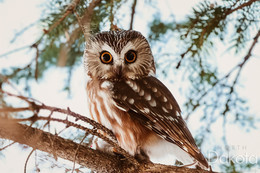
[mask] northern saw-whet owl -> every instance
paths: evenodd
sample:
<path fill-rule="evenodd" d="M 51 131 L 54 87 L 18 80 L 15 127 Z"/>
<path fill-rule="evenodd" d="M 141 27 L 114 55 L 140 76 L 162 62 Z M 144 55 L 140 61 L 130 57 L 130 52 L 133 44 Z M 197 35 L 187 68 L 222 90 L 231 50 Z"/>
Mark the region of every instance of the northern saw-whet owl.
<path fill-rule="evenodd" d="M 87 84 L 86 88 L 91 118 L 112 130 L 120 146 L 134 156 L 143 153 L 154 163 L 170 164 L 174 164 L 176 160 L 180 161 L 184 164 L 189 164 L 194 163 L 203 168 L 208 168 L 208 164 L 201 152 L 197 147 L 193 138 L 185 122 L 181 116 L 181 111 L 174 97 L 164 84 L 155 77 L 155 68 L 154 59 L 148 42 L 142 34 L 136 31 L 130 30 L 122 30 L 120 31 L 113 31 L 101 32 L 91 37 L 87 43 L 84 55 L 84 64 L 87 77 Z"/>

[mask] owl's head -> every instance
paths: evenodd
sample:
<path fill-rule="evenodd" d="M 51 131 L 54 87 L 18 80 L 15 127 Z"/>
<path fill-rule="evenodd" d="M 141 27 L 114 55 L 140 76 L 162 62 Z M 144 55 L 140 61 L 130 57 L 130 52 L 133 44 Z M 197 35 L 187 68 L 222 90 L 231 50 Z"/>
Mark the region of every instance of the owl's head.
<path fill-rule="evenodd" d="M 153 56 L 148 42 L 142 34 L 136 31 L 130 30 L 124 30 L 122 31 L 112 31 L 102 32 L 91 37 L 88 42 L 84 54 L 84 60 L 85 68 L 89 76 L 93 78 L 102 79 L 114 80 L 129 79 L 136 79 L 150 75 L 152 75 L 155 73 L 155 69 Z"/>

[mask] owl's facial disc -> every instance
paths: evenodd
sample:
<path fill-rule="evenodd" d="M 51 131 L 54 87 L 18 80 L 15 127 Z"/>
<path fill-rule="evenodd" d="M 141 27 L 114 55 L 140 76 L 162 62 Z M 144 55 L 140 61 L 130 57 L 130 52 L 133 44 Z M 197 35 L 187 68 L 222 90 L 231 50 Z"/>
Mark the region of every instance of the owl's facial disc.
<path fill-rule="evenodd" d="M 153 57 L 149 44 L 145 38 L 142 34 L 136 31 L 126 31 L 114 31 L 102 32 L 92 37 L 87 43 L 85 53 L 85 67 L 87 74 L 93 78 L 100 79 L 112 80 L 131 79 L 136 79 L 150 75 L 152 75 L 155 73 L 155 69 Z"/>

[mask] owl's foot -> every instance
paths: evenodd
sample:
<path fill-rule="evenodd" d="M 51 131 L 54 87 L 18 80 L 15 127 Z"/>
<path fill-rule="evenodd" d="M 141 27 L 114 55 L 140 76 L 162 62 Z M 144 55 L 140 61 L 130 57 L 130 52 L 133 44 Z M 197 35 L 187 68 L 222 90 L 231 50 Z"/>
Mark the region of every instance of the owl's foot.
<path fill-rule="evenodd" d="M 136 160 L 140 163 L 147 163 L 151 162 L 148 155 L 142 150 L 140 150 L 140 153 L 135 155 L 136 156 L 134 156 Z"/>

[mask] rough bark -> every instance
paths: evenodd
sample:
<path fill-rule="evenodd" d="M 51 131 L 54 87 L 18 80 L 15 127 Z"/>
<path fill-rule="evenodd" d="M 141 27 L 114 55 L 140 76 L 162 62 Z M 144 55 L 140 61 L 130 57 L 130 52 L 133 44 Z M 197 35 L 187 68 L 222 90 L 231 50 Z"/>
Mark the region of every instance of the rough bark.
<path fill-rule="evenodd" d="M 98 172 L 186 172 L 190 173 L 209 172 L 207 171 L 187 168 L 162 165 L 150 163 L 140 163 L 139 165 L 135 165 L 126 159 L 122 159 L 122 157 L 98 151 L 82 145 L 78 147 L 80 145 L 72 141 L 44 131 L 25 125 L 17 123 L 11 120 L 4 119 L 0 118 L 0 138 L 7 139 L 32 147 L 34 149 L 40 150 L 54 155 L 55 157 L 59 157 L 74 162 Z M 75 160 L 75 153 L 78 153 Z"/>

